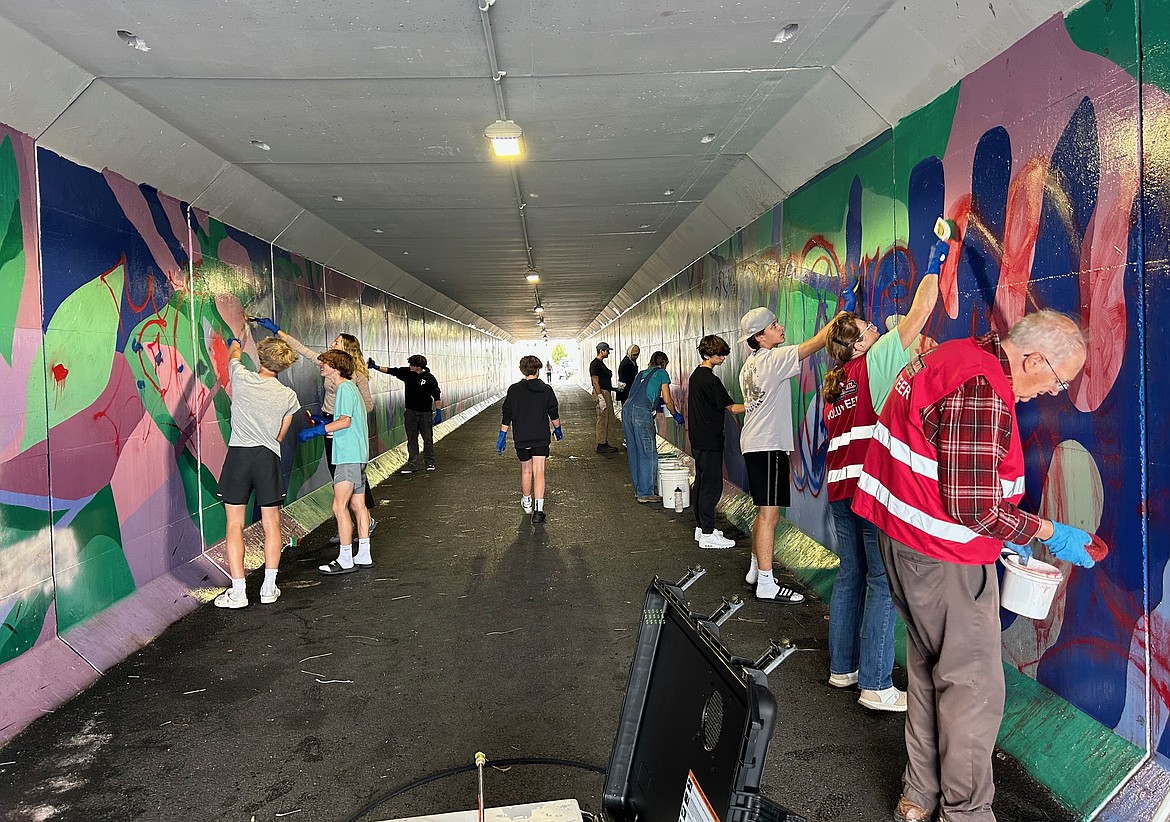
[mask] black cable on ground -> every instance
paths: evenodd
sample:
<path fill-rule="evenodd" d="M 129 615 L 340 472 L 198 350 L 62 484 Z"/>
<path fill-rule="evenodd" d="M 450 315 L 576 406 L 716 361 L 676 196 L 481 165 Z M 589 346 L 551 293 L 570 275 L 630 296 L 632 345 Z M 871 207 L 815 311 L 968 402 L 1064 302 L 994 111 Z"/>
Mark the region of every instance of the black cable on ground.
<path fill-rule="evenodd" d="M 441 779 L 477 770 L 477 765 L 469 764 L 433 773 L 391 790 L 372 801 L 346 820 L 346 822 L 359 822 L 365 816 L 386 802 L 411 790 Z M 574 760 L 538 757 L 523 757 L 493 760 L 489 760 L 486 767 L 508 767 L 530 765 L 544 765 L 577 768 L 605 775 L 606 769 L 599 766 Z"/>

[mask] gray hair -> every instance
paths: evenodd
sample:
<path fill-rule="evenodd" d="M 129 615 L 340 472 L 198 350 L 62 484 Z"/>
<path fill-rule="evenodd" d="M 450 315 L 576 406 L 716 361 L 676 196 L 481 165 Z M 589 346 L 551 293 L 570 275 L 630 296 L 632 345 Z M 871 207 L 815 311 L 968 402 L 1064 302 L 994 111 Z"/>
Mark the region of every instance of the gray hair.
<path fill-rule="evenodd" d="M 1007 334 L 1006 339 L 1024 352 L 1039 351 L 1055 362 L 1063 362 L 1086 351 L 1087 346 L 1084 332 L 1076 321 L 1068 315 L 1052 310 L 1045 309 L 1027 314 L 1014 325 Z"/>

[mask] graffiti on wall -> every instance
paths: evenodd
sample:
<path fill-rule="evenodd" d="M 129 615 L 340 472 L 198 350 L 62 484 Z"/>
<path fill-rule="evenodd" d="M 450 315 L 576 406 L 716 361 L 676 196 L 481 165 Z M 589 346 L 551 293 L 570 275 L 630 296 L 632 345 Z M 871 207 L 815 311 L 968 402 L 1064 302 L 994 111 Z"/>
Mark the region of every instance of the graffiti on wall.
<path fill-rule="evenodd" d="M 0 419 L 0 664 L 77 625 L 147 584 L 189 562 L 224 536 L 224 512 L 214 493 L 230 439 L 231 402 L 226 339 L 235 336 L 244 342 L 244 364 L 256 368 L 256 342 L 267 333 L 246 321 L 248 316 L 273 316 L 309 345 L 324 350 L 340 330 L 368 341 L 373 356 L 395 363 L 416 352 L 438 355 L 448 406 L 459 411 L 500 391 L 503 344 L 246 234 L 146 185 L 77 165 L 35 145 L 25 136 L 0 126 L 0 385 L 7 400 Z M 291 501 L 329 481 L 319 440 L 299 445 L 291 435 L 283 444 L 282 464 Z M 379 454 L 401 442 L 402 387 L 382 381 L 371 420 L 371 454 Z M 318 410 L 323 394 L 318 368 L 303 359 L 281 376 L 309 410 Z"/>
<path fill-rule="evenodd" d="M 1148 505 L 1144 481 L 1148 473 L 1149 501 L 1166 500 L 1170 470 L 1145 442 L 1170 444 L 1165 424 L 1145 417 L 1149 403 L 1164 403 L 1170 386 L 1144 368 L 1143 347 L 1163 348 L 1142 334 L 1170 328 L 1154 311 L 1170 284 L 1169 143 L 1170 99 L 1166 88 L 1136 83 L 1135 35 L 1109 20 L 1107 6 L 1092 3 L 1067 18 L 1054 18 L 942 96 L 824 173 L 727 241 L 601 333 L 619 342 L 691 354 L 701 334 L 717 333 L 734 342 L 740 313 L 760 304 L 774 308 L 791 342 L 808 338 L 835 312 L 841 290 L 859 279 L 863 315 L 885 329 L 907 306 L 934 240 L 932 226 L 944 214 L 962 227 L 962 245 L 941 272 L 939 304 L 925 331 L 928 343 L 1007 328 L 1028 311 L 1049 307 L 1075 316 L 1089 333 L 1088 364 L 1065 395 L 1044 396 L 1018 408 L 1027 461 L 1027 508 L 1098 534 L 1114 548 L 1106 561 L 1089 571 L 1064 565 L 1065 579 L 1049 619 L 1040 622 L 1004 615 L 1004 660 L 1140 747 L 1149 727 L 1157 752 L 1170 756 L 1170 678 L 1164 577 L 1170 580 L 1170 530 L 1164 505 Z M 807 361 L 794 390 L 793 521 L 825 545 L 833 543 L 823 488 L 825 445 L 819 382 L 829 363 L 823 354 Z M 728 417 L 727 478 L 743 487 L 737 425 Z M 734 396 L 745 349 L 739 345 L 719 372 Z M 1150 51 L 1148 76 L 1170 78 L 1165 48 Z M 676 392 L 684 389 L 689 366 L 672 375 Z M 1144 298 L 1150 300 L 1148 325 L 1141 320 Z"/>

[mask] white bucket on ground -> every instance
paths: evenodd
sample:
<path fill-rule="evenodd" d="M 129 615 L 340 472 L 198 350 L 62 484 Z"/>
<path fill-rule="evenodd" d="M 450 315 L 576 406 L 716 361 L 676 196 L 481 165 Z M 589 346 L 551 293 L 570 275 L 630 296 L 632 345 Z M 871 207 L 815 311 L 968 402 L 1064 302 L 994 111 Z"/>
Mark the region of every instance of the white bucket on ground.
<path fill-rule="evenodd" d="M 666 489 L 664 488 L 663 471 L 673 470 L 677 471 L 682 467 L 680 461 L 674 457 L 663 457 L 659 456 L 656 477 L 656 485 L 659 495 L 666 497 Z M 673 493 L 674 485 L 669 490 Z"/>
<path fill-rule="evenodd" d="M 672 510 L 675 506 L 675 491 L 681 489 L 683 497 L 683 509 L 690 506 L 689 470 L 685 467 L 669 468 L 660 472 L 660 485 L 663 507 Z"/>
<path fill-rule="evenodd" d="M 1001 557 L 1005 570 L 1001 591 L 1001 606 L 1020 615 L 1034 619 L 1045 619 L 1062 579 L 1062 573 L 1054 566 L 1032 557 L 1026 566 L 1020 564 L 1018 555 L 1009 552 Z"/>

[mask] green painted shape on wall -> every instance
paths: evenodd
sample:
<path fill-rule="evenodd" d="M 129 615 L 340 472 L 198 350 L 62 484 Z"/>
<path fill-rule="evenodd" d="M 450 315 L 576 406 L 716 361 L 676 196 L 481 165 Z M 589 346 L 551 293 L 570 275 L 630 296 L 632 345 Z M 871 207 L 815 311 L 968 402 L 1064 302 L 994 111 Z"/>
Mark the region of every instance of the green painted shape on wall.
<path fill-rule="evenodd" d="M 997 744 L 1019 761 L 1035 778 L 1066 805 L 1087 819 L 1112 793 L 1134 766 L 1144 759 L 1144 752 L 1042 685 L 1005 664 L 1006 698 L 1005 713 Z"/>
<path fill-rule="evenodd" d="M 1144 758 L 1143 751 L 1034 680 L 1005 664 L 1006 700 L 1004 717 L 996 744 L 1023 765 L 1030 774 L 1066 806 L 1088 819 L 1131 769 Z M 839 563 L 837 557 L 782 516 L 775 537 L 775 558 L 827 603 L 831 598 L 832 586 Z M 746 494 L 725 495 L 719 505 L 729 520 L 745 533 L 750 533 L 757 509 Z M 905 666 L 905 625 L 899 618 L 896 631 L 896 656 L 898 663 Z"/>
<path fill-rule="evenodd" d="M 25 594 L 17 606 L 10 611 L 0 626 L 0 665 L 26 652 L 33 646 L 43 630 L 48 611 L 53 602 L 52 592 L 41 589 Z"/>
<path fill-rule="evenodd" d="M 20 182 L 12 139 L 6 135 L 0 143 L 0 310 L 0 355 L 11 365 L 16 322 L 24 289 L 26 260 L 24 252 L 23 226 L 20 207 Z"/>
<path fill-rule="evenodd" d="M 216 496 L 218 481 L 205 466 L 198 462 L 193 454 L 185 450 L 179 456 L 177 465 L 184 489 L 185 500 L 189 511 L 195 518 L 202 507 L 203 537 L 205 545 L 213 545 L 223 540 L 226 533 L 226 512 Z"/>
<path fill-rule="evenodd" d="M 54 553 L 57 625 L 60 632 L 66 631 L 133 592 L 136 587 L 122 548 L 117 509 L 110 486 L 106 486 L 75 516 L 68 526 L 58 527 L 54 534 Z M 67 539 L 77 546 L 76 563 L 64 564 L 69 560 L 64 549 Z"/>
<path fill-rule="evenodd" d="M 1138 13 L 1135 3 L 1122 0 L 1093 0 L 1080 8 L 1069 12 L 1063 20 L 1071 41 L 1082 50 L 1105 57 L 1138 79 Z M 1143 42 L 1161 45 L 1164 54 L 1170 32 L 1170 4 L 1164 0 L 1151 2 L 1143 0 L 1141 36 Z M 1160 72 L 1156 66 L 1147 65 L 1143 67 L 1145 82 L 1152 82 L 1166 90 L 1167 68 L 1164 61 Z M 1154 79 L 1150 74 L 1161 75 L 1161 82 Z"/>
<path fill-rule="evenodd" d="M 67 420 L 96 401 L 108 384 L 116 348 L 125 272 L 122 264 L 79 287 L 63 301 L 49 322 L 43 343 L 32 363 L 26 397 L 47 396 L 47 428 Z M 20 449 L 25 450 L 44 439 L 46 429 L 28 420 Z M 47 385 L 52 373 L 52 386 Z"/>

